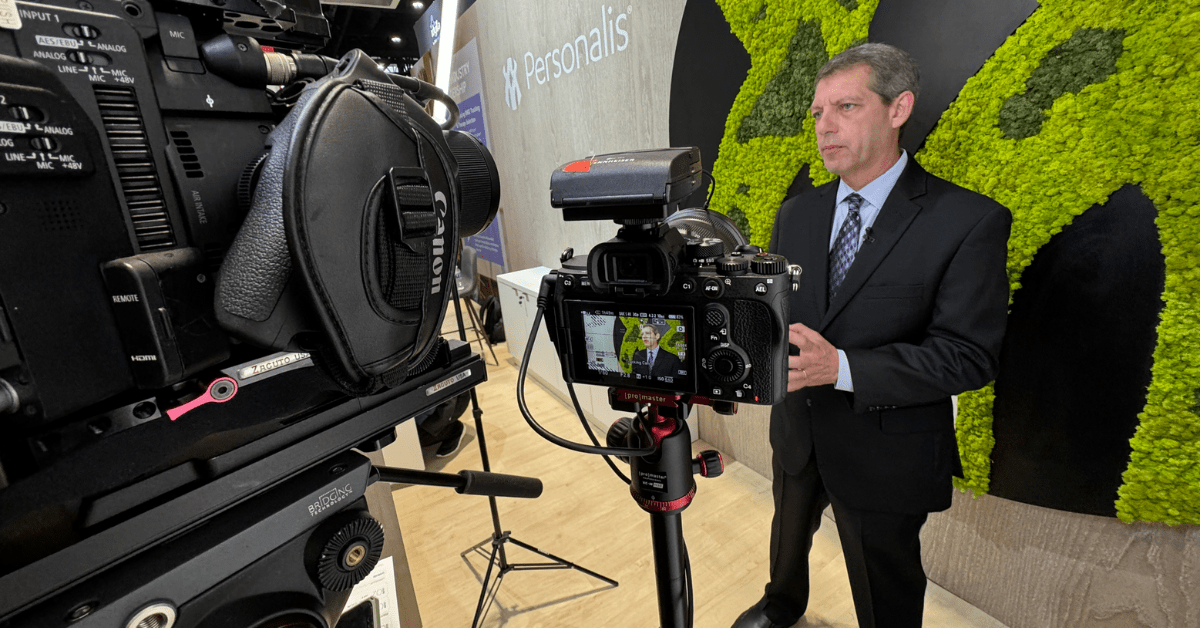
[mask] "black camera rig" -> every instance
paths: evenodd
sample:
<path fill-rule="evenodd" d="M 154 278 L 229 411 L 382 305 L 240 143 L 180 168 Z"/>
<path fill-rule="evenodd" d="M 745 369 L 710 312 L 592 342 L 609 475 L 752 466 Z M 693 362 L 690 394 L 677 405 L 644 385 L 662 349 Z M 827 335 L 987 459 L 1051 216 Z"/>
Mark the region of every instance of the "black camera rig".
<path fill-rule="evenodd" d="M 533 483 L 481 475 L 428 477 L 374 468 L 350 448 L 376 450 L 394 439 L 394 426 L 486 380 L 484 363 L 464 345 L 439 339 L 461 236 L 479 232 L 494 218 L 500 197 L 496 166 L 482 144 L 452 128 L 458 109 L 439 89 L 407 77 L 387 74 L 359 50 L 335 59 L 317 54 L 331 33 L 318 1 L 20 0 L 0 28 L 0 492 L 0 626 L 258 626 L 286 620 L 322 628 L 335 623 L 350 585 L 370 570 L 381 549 L 380 527 L 367 516 L 363 490 L 374 481 L 430 482 L 470 492 L 534 495 Z M 440 125 L 423 112 L 430 99 L 446 102 L 453 118 Z"/>

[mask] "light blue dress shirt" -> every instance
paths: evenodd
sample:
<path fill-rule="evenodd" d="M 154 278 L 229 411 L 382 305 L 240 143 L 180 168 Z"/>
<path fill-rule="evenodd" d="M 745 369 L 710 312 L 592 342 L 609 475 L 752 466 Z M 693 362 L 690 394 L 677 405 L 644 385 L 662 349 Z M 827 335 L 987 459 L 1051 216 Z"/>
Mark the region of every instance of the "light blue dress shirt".
<path fill-rule="evenodd" d="M 854 190 L 847 185 L 844 180 L 839 181 L 835 213 L 830 236 L 829 248 L 831 252 L 842 225 L 849 213 L 849 205 L 845 198 L 852 193 L 858 193 L 864 200 L 859 210 L 862 228 L 860 246 L 867 236 L 870 229 L 899 178 L 908 160 L 906 151 L 902 150 L 901 155 L 895 164 L 884 173 L 859 190 Z M 838 348 L 839 372 L 834 388 L 853 393 L 853 384 L 850 370 L 845 352 Z"/>

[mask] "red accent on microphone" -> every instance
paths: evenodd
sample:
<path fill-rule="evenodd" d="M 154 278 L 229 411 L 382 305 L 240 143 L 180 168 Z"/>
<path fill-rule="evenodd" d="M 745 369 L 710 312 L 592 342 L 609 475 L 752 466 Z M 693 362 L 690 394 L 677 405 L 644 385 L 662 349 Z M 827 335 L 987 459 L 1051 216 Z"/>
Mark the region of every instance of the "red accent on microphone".
<path fill-rule="evenodd" d="M 694 482 L 691 489 L 687 495 L 678 499 L 667 502 L 658 501 L 646 499 L 638 495 L 635 489 L 631 488 L 631 494 L 633 498 L 643 510 L 650 512 L 672 512 L 681 510 L 689 505 L 695 496 L 696 490 L 696 486 Z"/>
<path fill-rule="evenodd" d="M 571 163 L 564 167 L 563 172 L 590 172 L 590 168 L 594 161 L 595 160 L 582 160 Z"/>

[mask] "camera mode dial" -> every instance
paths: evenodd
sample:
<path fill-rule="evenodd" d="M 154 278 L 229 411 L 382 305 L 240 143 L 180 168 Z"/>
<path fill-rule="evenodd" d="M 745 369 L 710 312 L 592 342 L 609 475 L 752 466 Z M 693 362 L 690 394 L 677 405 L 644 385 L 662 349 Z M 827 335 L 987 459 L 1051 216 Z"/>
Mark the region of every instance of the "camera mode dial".
<path fill-rule="evenodd" d="M 724 244 L 721 240 L 714 238 L 706 238 L 702 240 L 691 240 L 687 243 L 685 254 L 692 264 L 698 266 L 711 264 L 724 254 L 725 249 Z"/>
<path fill-rule="evenodd" d="M 754 273 L 762 275 L 774 275 L 782 273 L 786 271 L 788 267 L 786 258 L 780 255 L 760 253 L 751 260 L 751 267 Z"/>
<path fill-rule="evenodd" d="M 750 267 L 750 261 L 741 255 L 736 254 L 721 258 L 717 263 L 718 272 L 723 275 L 740 275 L 745 274 Z"/>
<path fill-rule="evenodd" d="M 745 378 L 747 371 L 748 357 L 737 347 L 724 346 L 715 349 L 708 354 L 708 371 L 711 378 L 720 383 L 736 383 Z"/>

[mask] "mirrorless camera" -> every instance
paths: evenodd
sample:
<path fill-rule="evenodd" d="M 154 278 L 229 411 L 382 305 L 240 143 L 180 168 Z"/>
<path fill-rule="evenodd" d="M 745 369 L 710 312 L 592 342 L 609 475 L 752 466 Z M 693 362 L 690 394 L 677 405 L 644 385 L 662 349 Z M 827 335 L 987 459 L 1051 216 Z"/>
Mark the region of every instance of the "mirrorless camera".
<path fill-rule="evenodd" d="M 698 148 L 672 148 L 601 155 L 568 163 L 556 170 L 551 177 L 551 204 L 563 211 L 564 220 L 613 220 L 622 226 L 614 239 L 593 247 L 587 255 L 565 254 L 562 268 L 546 278 L 553 283 L 552 310 L 547 316 L 565 381 L 653 392 L 694 395 L 718 402 L 739 402 L 768 405 L 782 401 L 786 393 L 789 296 L 799 271 L 779 255 L 764 253 L 746 245 L 727 251 L 724 240 L 679 228 L 671 220 L 685 200 L 700 187 L 702 170 Z"/>

